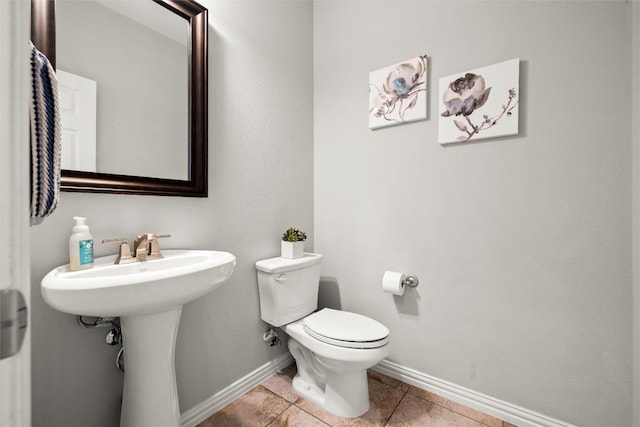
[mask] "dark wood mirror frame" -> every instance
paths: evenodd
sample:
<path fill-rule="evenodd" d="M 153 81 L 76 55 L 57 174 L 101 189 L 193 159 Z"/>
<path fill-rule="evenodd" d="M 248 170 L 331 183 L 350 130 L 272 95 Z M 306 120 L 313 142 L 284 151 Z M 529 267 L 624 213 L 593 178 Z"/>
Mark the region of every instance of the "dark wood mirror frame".
<path fill-rule="evenodd" d="M 188 60 L 189 64 L 189 111 L 188 118 L 189 180 L 179 180 L 67 170 L 62 170 L 61 187 L 62 191 L 106 193 L 202 197 L 207 197 L 208 169 L 208 13 L 206 8 L 191 0 L 152 0 L 189 22 Z M 34 44 L 50 61 L 55 69 L 56 59 L 55 0 L 31 0 L 31 39 Z"/>

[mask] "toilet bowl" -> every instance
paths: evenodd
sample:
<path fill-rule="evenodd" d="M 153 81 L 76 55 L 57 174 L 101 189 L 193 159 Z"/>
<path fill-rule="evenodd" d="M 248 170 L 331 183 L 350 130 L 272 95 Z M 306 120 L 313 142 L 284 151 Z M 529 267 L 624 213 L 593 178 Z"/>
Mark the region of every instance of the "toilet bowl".
<path fill-rule="evenodd" d="M 378 363 L 389 354 L 388 331 L 379 323 L 371 319 L 352 313 L 326 308 L 301 320 L 285 325 L 284 330 L 289 337 L 289 348 L 297 364 L 298 373 L 293 382 L 294 390 L 302 397 L 336 415 L 348 418 L 357 417 L 368 411 L 370 405 L 366 370 Z M 348 319 L 349 315 L 358 316 L 372 322 L 373 329 L 381 332 L 376 340 L 370 340 L 371 332 L 359 342 L 355 337 L 339 346 L 337 339 L 328 334 L 319 339 L 307 326 L 308 320 L 316 320 L 316 326 L 326 326 L 331 323 L 323 323 L 333 317 L 340 319 Z M 322 322 L 312 318 L 317 315 L 322 315 Z M 342 332 L 351 324 L 345 323 L 342 328 Z M 329 339 L 335 343 L 328 343 Z"/>
<path fill-rule="evenodd" d="M 303 258 L 294 259 L 276 258 L 257 262 L 261 312 L 262 319 L 271 325 L 281 327 L 289 337 L 289 349 L 297 364 L 297 373 L 293 381 L 293 388 L 301 397 L 335 415 L 350 418 L 364 414 L 370 407 L 366 370 L 378 363 L 389 354 L 389 330 L 382 324 L 368 317 L 355 313 L 327 308 L 316 312 L 317 304 L 321 254 L 306 254 Z"/>

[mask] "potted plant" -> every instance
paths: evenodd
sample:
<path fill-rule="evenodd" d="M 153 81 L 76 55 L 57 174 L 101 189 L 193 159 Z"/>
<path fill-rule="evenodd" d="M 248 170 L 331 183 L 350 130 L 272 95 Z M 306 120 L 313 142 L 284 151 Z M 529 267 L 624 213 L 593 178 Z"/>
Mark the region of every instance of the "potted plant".
<path fill-rule="evenodd" d="M 292 227 L 290 227 L 283 233 L 281 245 L 281 257 L 292 259 L 304 257 L 304 240 L 306 240 L 306 234 L 302 231 Z"/>

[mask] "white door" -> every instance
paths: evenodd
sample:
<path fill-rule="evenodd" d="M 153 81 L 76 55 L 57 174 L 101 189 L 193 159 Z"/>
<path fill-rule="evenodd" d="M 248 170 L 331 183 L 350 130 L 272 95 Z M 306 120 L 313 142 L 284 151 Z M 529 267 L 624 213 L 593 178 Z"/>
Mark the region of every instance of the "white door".
<path fill-rule="evenodd" d="M 19 317 L 28 323 L 28 311 L 17 314 L 6 303 L 5 295 L 22 293 L 28 307 L 30 303 L 29 194 L 29 74 L 29 51 L 30 6 L 28 1 L 0 1 L 0 292 L 4 296 L 1 311 L 3 331 L 16 324 L 11 319 Z M 0 360 L 0 427 L 29 426 L 31 421 L 30 378 L 30 334 L 27 326 L 25 337 L 19 351 Z M 6 352 L 8 339 L 4 335 L 0 344 L 0 354 Z"/>
<path fill-rule="evenodd" d="M 96 92 L 97 86 L 96 81 L 57 69 L 58 84 L 62 131 L 61 136 L 62 144 L 61 151 L 62 155 L 61 162 L 62 169 L 96 172 Z"/>

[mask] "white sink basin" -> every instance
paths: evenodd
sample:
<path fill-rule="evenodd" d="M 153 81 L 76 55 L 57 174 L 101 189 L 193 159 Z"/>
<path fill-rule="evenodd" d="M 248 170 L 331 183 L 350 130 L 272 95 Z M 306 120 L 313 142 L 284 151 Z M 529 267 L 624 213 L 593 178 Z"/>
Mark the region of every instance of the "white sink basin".
<path fill-rule="evenodd" d="M 196 250 L 163 250 L 164 259 L 117 265 L 113 264 L 116 255 L 96 258 L 94 268 L 78 271 L 70 271 L 67 264 L 56 268 L 47 274 L 42 281 L 42 294 L 46 302 L 55 309 L 67 313 L 94 316 L 111 317 L 157 313 L 181 306 L 211 291 L 228 279 L 234 270 L 236 262 L 235 256 L 227 252 Z"/>
<path fill-rule="evenodd" d="M 176 338 L 183 304 L 198 298 L 219 286 L 233 274 L 236 263 L 235 255 L 225 252 L 190 250 L 164 250 L 162 259 L 118 265 L 114 265 L 115 255 L 95 259 L 95 266 L 89 270 L 69 271 L 68 265 L 56 268 L 45 276 L 41 284 L 42 295 L 47 303 L 57 310 L 72 314 L 105 317 L 120 317 L 126 368 L 124 380 L 120 427 L 157 426 L 180 427 L 180 413 L 175 375 L 175 364 L 174 359 Z"/>

